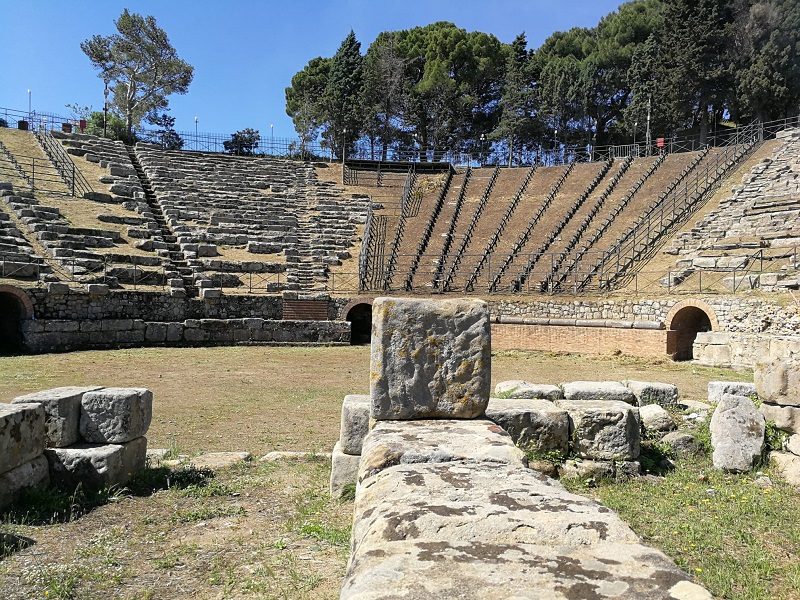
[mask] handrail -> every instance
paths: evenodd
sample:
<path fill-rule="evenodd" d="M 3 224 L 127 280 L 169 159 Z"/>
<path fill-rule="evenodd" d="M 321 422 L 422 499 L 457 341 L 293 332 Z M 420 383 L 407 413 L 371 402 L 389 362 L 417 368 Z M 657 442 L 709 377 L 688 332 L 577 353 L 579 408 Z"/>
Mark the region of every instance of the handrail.
<path fill-rule="evenodd" d="M 513 286 L 514 289 L 520 289 L 541 257 L 552 244 L 574 215 L 593 192 L 603 179 L 610 169 L 613 164 L 613 160 L 608 160 L 590 183 L 586 190 L 577 198 L 567 213 L 539 247 L 538 251 L 532 254 L 524 267 L 519 272 Z"/>
<path fill-rule="evenodd" d="M 436 222 L 438 218 L 442 208 L 453 178 L 454 170 L 451 168 L 447 173 L 447 177 L 437 198 L 432 212 L 422 236 L 417 246 L 416 253 L 412 261 L 404 286 L 406 290 L 412 289 L 414 276 L 418 267 L 423 254 L 427 247 Z"/>
<path fill-rule="evenodd" d="M 513 248 L 500 267 L 489 285 L 489 292 L 495 292 L 501 279 L 521 250 L 527 243 L 533 230 L 538 223 L 557 195 L 567 178 L 573 170 L 576 163 L 569 164 L 553 185 L 544 201 L 518 238 Z"/>
<path fill-rule="evenodd" d="M 431 284 L 434 289 L 438 289 L 445 267 L 445 263 L 454 237 L 457 224 L 464 202 L 467 190 L 472 173 L 472 168 L 468 166 L 465 172 L 464 178 L 454 208 L 454 213 L 452 217 L 447 231 L 442 249 Z"/>
<path fill-rule="evenodd" d="M 407 208 L 414 186 L 416 179 L 416 174 L 413 168 L 409 168 L 404 187 L 403 194 L 400 201 L 400 214 L 397 228 L 390 253 L 385 273 L 383 286 L 384 290 L 389 290 L 391 287 L 392 280 L 396 266 L 399 248 L 404 232 L 405 222 L 407 215 Z"/>
<path fill-rule="evenodd" d="M 517 191 L 505 211 L 495 232 L 485 247 L 478 264 L 473 270 L 473 272 L 467 282 L 464 290 L 472 291 L 475 283 L 481 272 L 491 252 L 495 249 L 504 230 L 522 198 L 538 166 L 534 164 L 527 172 Z"/>
<path fill-rule="evenodd" d="M 590 251 L 592 246 L 596 243 L 613 223 L 618 216 L 630 203 L 646 182 L 658 169 L 663 164 L 666 159 L 667 154 L 661 154 L 653 163 L 643 175 L 628 191 L 625 196 L 613 209 L 606 220 L 594 232 L 583 247 L 579 249 L 566 269 L 559 278 L 556 283 L 557 289 L 568 278 L 569 274 L 574 272 L 581 259 Z"/>
<path fill-rule="evenodd" d="M 449 290 L 464 254 L 466 248 L 471 241 L 474 230 L 486 206 L 500 171 L 500 167 L 495 167 L 480 200 L 474 212 L 452 264 L 446 280 L 444 283 L 444 289 Z"/>
<path fill-rule="evenodd" d="M 604 190 L 590 208 L 589 212 L 579 224 L 577 229 L 552 264 L 550 272 L 541 283 L 542 291 L 547 290 L 551 285 L 556 274 L 565 260 L 580 240 L 592 221 L 603 205 L 616 188 L 617 185 L 629 168 L 634 159 L 630 156 L 626 156 L 618 170 L 613 176 Z"/>
<path fill-rule="evenodd" d="M 82 197 L 86 194 L 94 191 L 86 179 L 59 142 L 45 129 L 34 129 L 33 133 L 45 153 L 57 170 L 67 186 L 69 187 L 73 196 Z"/>
<path fill-rule="evenodd" d="M 763 138 L 763 127 L 759 124 L 754 124 L 733 138 L 731 145 L 723 147 L 722 151 L 711 159 L 712 164 L 700 169 L 697 161 L 692 169 L 694 176 L 689 183 L 689 174 L 683 175 L 670 188 L 667 193 L 660 196 L 643 217 L 637 220 L 599 260 L 577 287 L 582 290 L 587 286 L 589 282 L 612 258 L 616 258 L 616 268 L 612 274 L 605 278 L 605 287 L 609 286 L 615 281 L 638 259 L 643 257 L 645 252 L 652 243 L 661 238 L 706 198 L 708 194 L 716 184 L 720 183 L 725 174 L 743 158 L 748 155 Z M 644 250 L 638 250 L 642 243 L 646 244 Z M 657 220 L 658 228 L 654 227 Z M 603 278 L 601 273 L 601 286 Z"/>
<path fill-rule="evenodd" d="M 31 178 L 22 168 L 14 156 L 1 141 L 0 143 L 0 152 L 11 164 L 14 169 L 15 173 L 25 181 L 26 181 L 32 190 L 34 187 L 34 182 Z"/>

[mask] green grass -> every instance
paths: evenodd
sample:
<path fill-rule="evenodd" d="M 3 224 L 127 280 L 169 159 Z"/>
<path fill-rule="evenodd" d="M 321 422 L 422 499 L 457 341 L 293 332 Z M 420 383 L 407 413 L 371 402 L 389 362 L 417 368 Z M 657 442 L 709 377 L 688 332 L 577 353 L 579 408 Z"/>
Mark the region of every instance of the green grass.
<path fill-rule="evenodd" d="M 635 479 L 624 482 L 601 482 L 598 488 L 589 489 L 579 481 L 563 481 L 566 485 L 578 493 L 593 495 L 620 515 L 646 541 L 660 548 L 718 597 L 751 600 L 788 600 L 800 597 L 800 513 L 797 492 L 774 476 L 772 487 L 764 489 L 754 484 L 755 474 L 731 475 L 715 470 L 707 457 L 697 457 L 688 461 L 679 461 L 676 468 L 657 483 Z"/>

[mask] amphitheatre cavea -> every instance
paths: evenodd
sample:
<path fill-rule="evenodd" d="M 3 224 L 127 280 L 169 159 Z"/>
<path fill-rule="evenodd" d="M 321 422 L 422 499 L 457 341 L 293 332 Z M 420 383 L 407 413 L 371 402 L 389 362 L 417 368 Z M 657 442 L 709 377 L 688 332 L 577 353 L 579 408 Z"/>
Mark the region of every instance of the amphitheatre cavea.
<path fill-rule="evenodd" d="M 800 596 L 800 4 L 793 0 L 578 0 L 568 4 L 518 1 L 227 3 L 49 2 L 3 4 L 4 39 L 13 56 L 0 71 L 0 598 L 12 600 L 203 599 L 799 600 Z"/>

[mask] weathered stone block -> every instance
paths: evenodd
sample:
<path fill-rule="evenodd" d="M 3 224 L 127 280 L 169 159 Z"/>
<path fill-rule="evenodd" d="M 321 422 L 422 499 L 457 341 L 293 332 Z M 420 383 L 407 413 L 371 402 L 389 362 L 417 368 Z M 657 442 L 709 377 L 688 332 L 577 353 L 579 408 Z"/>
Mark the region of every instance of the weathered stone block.
<path fill-rule="evenodd" d="M 483 462 L 524 466 L 525 462 L 523 451 L 515 447 L 510 435 L 488 419 L 473 420 L 439 420 L 383 421 L 376 423 L 363 442 L 359 476 L 361 481 L 397 464 L 436 462 Z"/>
<path fill-rule="evenodd" d="M 200 298 L 204 300 L 222 298 L 222 290 L 217 288 L 200 288 Z"/>
<path fill-rule="evenodd" d="M 648 436 L 652 438 L 659 438 L 668 432 L 675 430 L 677 426 L 671 415 L 663 408 L 657 404 L 648 404 L 639 408 L 640 419 L 643 429 Z"/>
<path fill-rule="evenodd" d="M 690 456 L 701 452 L 701 445 L 695 437 L 689 433 L 681 431 L 674 431 L 665 435 L 661 441 L 667 444 L 677 456 Z"/>
<path fill-rule="evenodd" d="M 100 389 L 99 386 L 85 387 L 72 387 L 61 387 L 37 392 L 18 397 L 13 400 L 12 404 L 29 403 L 36 403 L 42 405 L 45 415 L 46 445 L 50 447 L 63 447 L 76 443 L 79 439 L 79 429 L 81 406 L 81 399 L 85 393 Z"/>
<path fill-rule="evenodd" d="M 637 460 L 640 449 L 640 430 L 638 410 L 626 402 L 605 400 L 560 400 L 555 403 L 568 411 L 571 422 L 571 446 L 573 453 L 582 458 L 601 460 Z"/>
<path fill-rule="evenodd" d="M 98 391 L 87 392 L 83 397 L 81 403 L 80 433 L 84 441 L 98 444 L 127 442 L 144 435 L 148 430 L 152 416 L 152 392 L 143 388 L 106 388 Z"/>
<path fill-rule="evenodd" d="M 517 446 L 533 453 L 562 452 L 565 456 L 569 449 L 569 417 L 566 411 L 548 400 L 536 399 L 510 399 L 490 398 L 486 411 L 486 418 L 492 421 L 509 433 Z"/>
<path fill-rule="evenodd" d="M 331 472 L 329 488 L 332 498 L 342 498 L 347 490 L 348 486 L 355 486 L 357 482 L 360 456 L 344 453 L 339 441 L 334 446 L 331 458 Z"/>
<path fill-rule="evenodd" d="M 566 400 L 583 401 L 619 401 L 634 404 L 636 399 L 632 391 L 621 383 L 613 381 L 574 381 L 576 382 L 565 383 L 561 386 Z"/>
<path fill-rule="evenodd" d="M 767 421 L 772 421 L 778 429 L 794 434 L 800 433 L 800 407 L 772 405 L 773 404 L 764 403 L 758 408 Z"/>
<path fill-rule="evenodd" d="M 398 298 L 377 298 L 373 305 L 373 318 L 370 374 L 371 416 L 377 420 L 427 418 L 474 418 L 482 416 L 489 399 L 491 363 L 489 307 L 484 301 L 461 299 L 435 301 Z"/>
<path fill-rule="evenodd" d="M 37 403 L 28 404 L 0 404 L 0 473 L 5 473 L 41 455 L 44 449 L 46 436 L 45 429 L 45 414 L 43 406 Z"/>
<path fill-rule="evenodd" d="M 101 487 L 124 484 L 136 473 L 145 468 L 147 440 L 143 436 L 123 444 L 106 444 L 102 445 L 80 444 L 65 448 L 49 448 L 44 452 L 49 464 L 51 482 L 60 487 L 71 489 L 79 484 L 90 487 Z"/>
<path fill-rule="evenodd" d="M 354 512 L 352 554 L 341 593 L 341 599 L 436 598 L 585 598 L 588 590 L 604 590 L 603 595 L 642 599 L 661 598 L 708 600 L 712 597 L 695 585 L 662 552 L 643 546 L 627 525 L 612 511 L 586 498 L 567 492 L 560 484 L 529 470 L 502 465 L 450 463 L 401 465 L 382 472 L 358 486 Z"/>
<path fill-rule="evenodd" d="M 765 418 L 756 408 L 752 401 L 747 397 L 724 394 L 713 414 L 710 424 L 711 440 L 713 451 L 713 463 L 716 468 L 730 472 L 744 472 L 750 470 L 760 458 L 764 446 L 765 426 Z"/>
<path fill-rule="evenodd" d="M 495 387 L 495 394 L 499 397 L 506 398 L 537 399 L 554 400 L 563 398 L 563 393 L 560 387 L 554 385 L 540 384 L 535 384 L 519 380 L 511 380 L 498 383 Z"/>
<path fill-rule="evenodd" d="M 630 381 L 626 381 L 625 384 L 631 391 L 634 395 L 636 402 L 639 406 L 643 406 L 651 404 L 656 404 L 662 406 L 673 406 L 677 404 L 679 395 L 677 386 L 671 384 L 658 382 Z"/>
<path fill-rule="evenodd" d="M 754 370 L 754 384 L 759 397 L 766 402 L 779 405 L 800 406 L 800 361 L 788 359 L 776 359 L 769 362 L 757 364 Z"/>
<path fill-rule="evenodd" d="M 708 383 L 708 401 L 714 403 L 720 402 L 723 396 L 727 394 L 739 396 L 748 396 L 756 394 L 756 390 L 755 385 L 751 383 L 741 382 L 712 381 Z"/>
<path fill-rule="evenodd" d="M 229 467 L 243 462 L 251 460 L 252 456 L 249 452 L 208 452 L 192 458 L 188 464 L 195 469 L 205 469 L 216 470 Z"/>
<path fill-rule="evenodd" d="M 146 324 L 145 339 L 146 341 L 154 343 L 161 343 L 166 341 L 167 337 L 168 323 L 153 322 L 149 322 Z"/>
<path fill-rule="evenodd" d="M 69 285 L 65 283 L 61 282 L 49 282 L 47 285 L 48 294 L 57 295 L 69 294 Z"/>
<path fill-rule="evenodd" d="M 109 292 L 109 286 L 105 284 L 87 284 L 86 289 L 89 294 L 96 295 L 107 295 Z"/>
<path fill-rule="evenodd" d="M 363 441 L 369 430 L 370 408 L 370 397 L 366 395 L 349 395 L 344 397 L 341 413 L 340 436 L 339 441 L 342 453 L 353 455 L 360 455 Z"/>
<path fill-rule="evenodd" d="M 614 465 L 612 461 L 601 461 L 577 459 L 572 459 L 564 462 L 559 468 L 559 477 L 567 479 L 611 479 L 614 475 Z"/>
<path fill-rule="evenodd" d="M 775 465 L 776 469 L 788 483 L 796 487 L 800 488 L 800 456 L 790 453 L 772 451 L 769 455 L 771 462 Z"/>
<path fill-rule="evenodd" d="M 4 473 L 0 474 L 0 508 L 6 507 L 16 501 L 25 489 L 46 487 L 50 481 L 48 463 L 45 457 L 41 455 Z"/>

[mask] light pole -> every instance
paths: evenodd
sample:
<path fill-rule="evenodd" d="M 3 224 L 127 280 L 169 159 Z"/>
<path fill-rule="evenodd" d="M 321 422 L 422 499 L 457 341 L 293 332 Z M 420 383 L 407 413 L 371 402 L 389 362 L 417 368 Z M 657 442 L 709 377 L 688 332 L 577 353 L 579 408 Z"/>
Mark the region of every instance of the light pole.
<path fill-rule="evenodd" d="M 195 145 L 195 149 L 199 151 L 198 134 L 198 117 L 196 116 L 194 117 L 195 129 L 195 141 L 194 139 Z"/>
<path fill-rule="evenodd" d="M 413 137 L 413 141 L 414 149 L 412 153 L 412 158 L 411 162 L 419 161 L 418 160 L 419 151 L 418 142 L 418 136 L 417 132 L 414 132 Z"/>
<path fill-rule="evenodd" d="M 343 127 L 342 150 L 342 164 L 344 167 L 346 156 L 346 139 L 347 129 Z"/>
<path fill-rule="evenodd" d="M 558 152 L 559 148 L 558 147 L 558 140 L 557 135 L 558 133 L 558 129 L 554 129 L 554 157 L 558 156 L 560 160 L 560 152 Z"/>
<path fill-rule="evenodd" d="M 636 152 L 636 137 L 638 124 L 638 120 L 634 122 L 633 136 L 633 140 L 634 152 Z"/>
<path fill-rule="evenodd" d="M 31 108 L 31 89 L 27 89 L 28 99 L 29 110 L 28 111 L 28 120 L 30 124 L 32 111 Z"/>
<path fill-rule="evenodd" d="M 274 145 L 274 124 L 270 124 L 271 140 L 270 147 L 270 151 L 271 155 L 275 156 Z"/>
<path fill-rule="evenodd" d="M 483 167 L 484 165 L 484 150 L 485 134 L 481 132 L 480 139 L 480 166 Z"/>
<path fill-rule="evenodd" d="M 108 79 L 104 77 L 104 105 L 103 112 L 104 116 L 103 123 L 103 137 L 106 138 L 107 136 L 107 125 L 108 103 L 107 101 L 108 97 Z"/>

